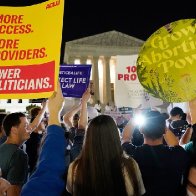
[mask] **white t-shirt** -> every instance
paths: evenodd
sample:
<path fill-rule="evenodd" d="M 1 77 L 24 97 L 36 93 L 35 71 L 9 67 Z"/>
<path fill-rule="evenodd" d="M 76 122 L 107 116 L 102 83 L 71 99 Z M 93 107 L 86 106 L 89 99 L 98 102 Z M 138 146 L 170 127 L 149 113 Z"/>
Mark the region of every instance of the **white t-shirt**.
<path fill-rule="evenodd" d="M 105 108 L 105 112 L 110 112 L 112 110 L 111 106 L 106 105 Z"/>
<path fill-rule="evenodd" d="M 99 104 L 95 104 L 94 108 L 100 111 L 101 109 L 101 105 Z"/>

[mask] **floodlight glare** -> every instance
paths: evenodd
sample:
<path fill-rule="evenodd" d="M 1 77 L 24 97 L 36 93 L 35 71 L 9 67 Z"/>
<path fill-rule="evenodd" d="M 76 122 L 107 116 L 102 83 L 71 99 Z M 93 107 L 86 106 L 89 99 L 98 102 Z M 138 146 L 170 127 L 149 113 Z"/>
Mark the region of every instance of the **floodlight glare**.
<path fill-rule="evenodd" d="M 134 118 L 134 122 L 135 124 L 140 126 L 144 125 L 146 120 L 144 116 L 142 115 L 136 115 Z"/>

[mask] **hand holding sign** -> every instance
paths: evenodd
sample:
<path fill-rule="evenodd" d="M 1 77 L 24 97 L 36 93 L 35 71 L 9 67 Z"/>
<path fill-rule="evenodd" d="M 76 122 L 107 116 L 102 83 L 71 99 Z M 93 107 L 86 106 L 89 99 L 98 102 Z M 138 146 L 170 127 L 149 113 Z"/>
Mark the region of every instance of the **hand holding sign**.
<path fill-rule="evenodd" d="M 90 90 L 89 86 L 83 94 L 82 97 L 82 102 L 86 102 L 86 104 L 89 100 L 91 96 Z"/>

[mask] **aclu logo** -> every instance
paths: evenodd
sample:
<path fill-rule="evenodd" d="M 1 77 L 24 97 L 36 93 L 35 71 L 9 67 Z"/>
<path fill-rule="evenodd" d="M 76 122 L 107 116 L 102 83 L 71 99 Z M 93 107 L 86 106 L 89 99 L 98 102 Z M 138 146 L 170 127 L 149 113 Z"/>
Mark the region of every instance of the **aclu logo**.
<path fill-rule="evenodd" d="M 54 1 L 46 5 L 46 9 L 52 8 L 56 6 L 60 5 L 60 0 L 56 1 Z"/>

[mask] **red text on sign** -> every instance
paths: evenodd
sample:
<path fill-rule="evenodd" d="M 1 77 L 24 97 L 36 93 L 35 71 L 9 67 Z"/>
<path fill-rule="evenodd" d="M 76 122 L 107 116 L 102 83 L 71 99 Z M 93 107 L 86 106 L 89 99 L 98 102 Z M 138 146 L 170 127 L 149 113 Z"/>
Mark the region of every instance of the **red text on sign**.
<path fill-rule="evenodd" d="M 7 48 L 5 49 L 11 48 L 9 49 L 13 48 L 17 49 L 19 44 L 19 39 L 12 39 L 14 40 L 10 39 L 0 39 L 0 49 L 2 49 Z"/>
<path fill-rule="evenodd" d="M 128 70 L 128 73 L 135 72 L 136 72 L 136 66 L 129 66 L 125 68 Z"/>
<path fill-rule="evenodd" d="M 23 16 L 25 15 L 2 15 L 4 14 L 0 15 L 0 23 L 2 23 L 9 24 L 7 23 L 15 24 L 19 24 L 23 23 Z"/>
<path fill-rule="evenodd" d="M 54 90 L 55 72 L 55 61 L 51 61 L 41 64 L 37 64 L 25 66 L 0 66 L 0 94 L 11 94 L 36 93 L 49 92 Z"/>
<path fill-rule="evenodd" d="M 135 81 L 137 78 L 137 73 L 136 75 L 137 67 L 135 66 L 127 66 L 126 68 L 128 73 L 124 74 L 118 74 L 118 80 L 131 81 Z"/>
<path fill-rule="evenodd" d="M 27 34 L 32 32 L 31 28 L 31 24 L 27 24 L 25 25 L 0 25 L 0 34 Z"/>
<path fill-rule="evenodd" d="M 56 1 L 55 1 L 46 5 L 46 9 L 48 9 L 59 5 L 60 4 L 60 0 Z"/>
<path fill-rule="evenodd" d="M 131 79 L 133 81 L 137 79 L 137 74 L 133 73 L 134 74 L 118 74 L 118 80 L 130 81 Z"/>

